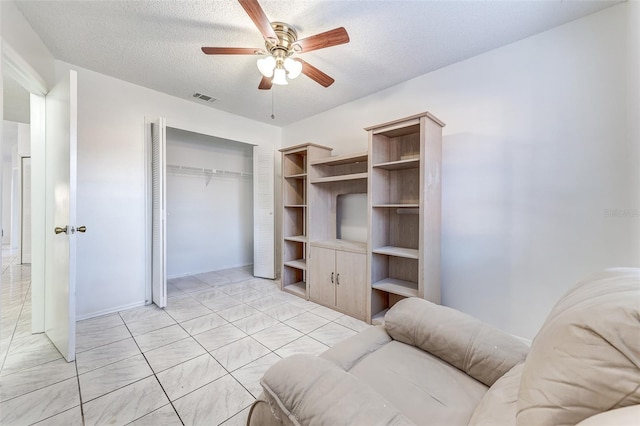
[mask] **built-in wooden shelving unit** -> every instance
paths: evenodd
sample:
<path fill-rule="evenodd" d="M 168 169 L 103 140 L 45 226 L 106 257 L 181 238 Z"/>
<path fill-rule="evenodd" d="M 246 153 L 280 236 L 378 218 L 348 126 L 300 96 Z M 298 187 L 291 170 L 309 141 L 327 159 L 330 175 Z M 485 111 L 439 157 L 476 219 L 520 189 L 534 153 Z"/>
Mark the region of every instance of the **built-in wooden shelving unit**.
<path fill-rule="evenodd" d="M 325 157 L 330 154 L 331 148 L 313 144 L 304 144 L 282 149 L 282 173 L 283 221 L 282 228 L 283 232 L 282 251 L 283 258 L 281 276 L 281 289 L 304 298 L 308 300 L 307 271 L 308 245 L 308 198 L 309 188 L 308 167 L 311 159 Z"/>
<path fill-rule="evenodd" d="M 369 299 L 369 319 L 375 323 L 381 319 L 388 308 L 402 298 L 411 297 L 422 297 L 434 302 L 440 303 L 440 214 L 441 138 L 443 123 L 428 112 L 404 119 L 367 128 L 369 135 L 369 242 L 370 267 L 368 276 L 370 284 Z"/>

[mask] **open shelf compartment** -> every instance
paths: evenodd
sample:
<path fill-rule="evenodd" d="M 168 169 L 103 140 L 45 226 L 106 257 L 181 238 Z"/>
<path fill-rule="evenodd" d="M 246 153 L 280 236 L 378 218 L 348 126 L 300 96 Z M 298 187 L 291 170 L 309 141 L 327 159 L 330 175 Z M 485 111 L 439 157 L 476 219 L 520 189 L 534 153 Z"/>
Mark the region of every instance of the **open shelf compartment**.
<path fill-rule="evenodd" d="M 294 267 L 290 267 L 285 264 L 283 269 L 282 284 L 282 290 L 286 291 L 293 294 L 306 299 L 307 297 L 306 272 L 300 269 Z"/>
<path fill-rule="evenodd" d="M 310 181 L 312 184 L 347 181 L 354 180 L 367 179 L 368 175 L 368 157 L 367 153 L 352 154 L 337 156 L 331 156 L 315 160 L 310 163 L 312 170 L 310 176 Z"/>

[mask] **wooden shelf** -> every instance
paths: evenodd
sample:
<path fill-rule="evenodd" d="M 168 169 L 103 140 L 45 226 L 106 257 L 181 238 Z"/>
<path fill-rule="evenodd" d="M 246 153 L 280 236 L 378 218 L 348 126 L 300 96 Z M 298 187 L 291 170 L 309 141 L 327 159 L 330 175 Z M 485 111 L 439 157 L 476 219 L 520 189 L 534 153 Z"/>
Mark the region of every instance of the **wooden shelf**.
<path fill-rule="evenodd" d="M 298 235 L 294 236 L 284 237 L 284 240 L 289 241 L 297 242 L 301 242 L 306 243 L 308 239 L 307 240 L 307 236 L 303 235 Z"/>
<path fill-rule="evenodd" d="M 388 307 L 387 309 L 383 309 L 383 310 L 372 315 L 371 322 L 372 325 L 384 325 L 384 319 L 386 314 L 388 310 Z"/>
<path fill-rule="evenodd" d="M 296 174 L 284 176 L 285 179 L 304 179 L 307 177 L 307 173 L 299 173 L 301 174 Z"/>
<path fill-rule="evenodd" d="M 301 297 L 306 298 L 306 284 L 304 281 L 301 281 L 286 285 L 283 288 L 284 290 Z"/>
<path fill-rule="evenodd" d="M 334 182 L 349 181 L 354 180 L 367 179 L 369 174 L 365 172 L 363 173 L 358 173 L 343 175 L 332 176 L 317 178 L 311 180 L 311 184 L 327 183 Z"/>
<path fill-rule="evenodd" d="M 351 252 L 356 253 L 361 253 L 366 254 L 367 250 L 367 242 L 360 242 L 338 239 L 329 240 L 313 241 L 309 244 L 312 246 L 338 250 Z"/>
<path fill-rule="evenodd" d="M 306 263 L 306 259 L 297 259 L 295 260 L 285 261 L 283 265 L 287 266 L 302 270 L 306 270 L 307 268 Z"/>
<path fill-rule="evenodd" d="M 368 159 L 368 152 L 361 152 L 363 153 L 350 154 L 338 156 L 333 156 L 315 160 L 310 163 L 312 165 L 325 165 L 334 166 L 338 165 L 351 164 L 361 162 L 366 162 Z"/>
<path fill-rule="evenodd" d="M 373 253 L 378 254 L 387 255 L 406 258 L 413 259 L 419 259 L 419 250 L 415 249 L 406 248 L 393 246 L 385 246 L 380 248 L 372 249 Z"/>
<path fill-rule="evenodd" d="M 372 288 L 395 294 L 406 297 L 418 297 L 418 284 L 414 282 L 406 281 L 393 278 L 386 278 L 373 284 L 372 283 Z"/>
<path fill-rule="evenodd" d="M 307 207 L 306 204 L 287 204 L 289 205 L 284 205 L 285 208 L 305 208 Z"/>
<path fill-rule="evenodd" d="M 400 160 L 381 163 L 373 165 L 373 168 L 381 168 L 387 170 L 399 170 L 404 169 L 419 168 L 420 164 L 420 158 L 412 158 L 410 159 Z"/>
<path fill-rule="evenodd" d="M 374 203 L 373 208 L 419 208 L 419 204 L 415 203 L 414 205 L 413 203 L 407 204 L 397 203 L 399 204 L 375 204 Z"/>

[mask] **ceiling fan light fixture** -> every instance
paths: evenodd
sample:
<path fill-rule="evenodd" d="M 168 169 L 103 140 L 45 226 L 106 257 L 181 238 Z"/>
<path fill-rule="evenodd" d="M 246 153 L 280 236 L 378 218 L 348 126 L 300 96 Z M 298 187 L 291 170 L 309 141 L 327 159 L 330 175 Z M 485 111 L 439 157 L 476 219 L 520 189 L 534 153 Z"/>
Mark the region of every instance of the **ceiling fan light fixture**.
<path fill-rule="evenodd" d="M 262 75 L 269 78 L 274 75 L 274 70 L 276 66 L 276 59 L 272 56 L 266 56 L 268 57 L 257 59 L 257 66 L 259 70 Z"/>
<path fill-rule="evenodd" d="M 281 67 L 277 67 L 274 71 L 272 82 L 273 84 L 280 85 L 287 85 L 288 83 L 287 79 L 286 78 L 286 73 L 285 69 Z"/>
<path fill-rule="evenodd" d="M 294 79 L 300 75 L 302 70 L 302 63 L 293 59 L 288 57 L 284 61 L 284 68 L 286 69 L 288 77 L 291 79 Z"/>

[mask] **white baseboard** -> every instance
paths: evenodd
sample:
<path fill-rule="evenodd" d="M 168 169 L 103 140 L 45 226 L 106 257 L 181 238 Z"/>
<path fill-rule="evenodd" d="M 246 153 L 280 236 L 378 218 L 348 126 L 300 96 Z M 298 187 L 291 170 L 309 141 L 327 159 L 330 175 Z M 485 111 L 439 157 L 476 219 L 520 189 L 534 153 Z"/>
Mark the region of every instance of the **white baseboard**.
<path fill-rule="evenodd" d="M 106 309 L 86 314 L 79 315 L 76 317 L 76 321 L 79 321 L 115 313 L 121 311 L 138 307 L 146 305 L 144 301 L 140 301 L 129 304 L 111 308 Z"/>
<path fill-rule="evenodd" d="M 253 265 L 253 263 L 248 263 L 246 264 L 230 266 L 224 266 L 219 268 L 215 270 L 200 271 L 194 272 L 190 272 L 178 274 L 170 275 L 167 276 L 167 279 L 173 279 L 188 276 L 206 273 L 211 272 L 216 272 L 222 270 L 238 268 L 242 268 Z"/>

